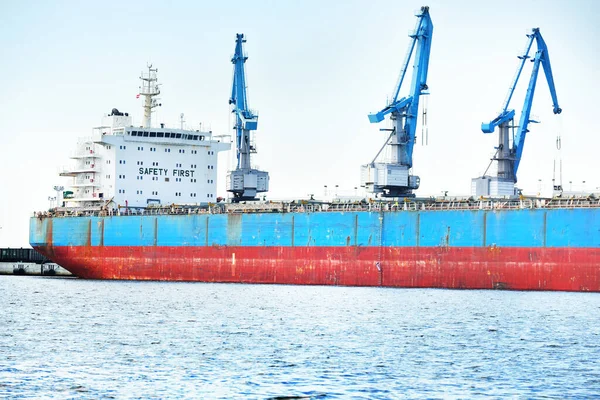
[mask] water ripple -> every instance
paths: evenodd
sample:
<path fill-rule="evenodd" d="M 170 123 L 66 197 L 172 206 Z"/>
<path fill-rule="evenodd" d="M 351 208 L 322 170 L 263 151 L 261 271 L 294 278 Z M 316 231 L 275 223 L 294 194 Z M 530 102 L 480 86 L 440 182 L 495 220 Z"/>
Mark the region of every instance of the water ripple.
<path fill-rule="evenodd" d="M 523 397 L 528 398 L 590 398 L 600 394 L 599 294 L 587 293 L 544 293 L 287 286 L 87 281 L 70 279 L 0 276 L 0 290 L 6 300 L 0 311 L 0 398 L 194 398 L 343 399 Z"/>

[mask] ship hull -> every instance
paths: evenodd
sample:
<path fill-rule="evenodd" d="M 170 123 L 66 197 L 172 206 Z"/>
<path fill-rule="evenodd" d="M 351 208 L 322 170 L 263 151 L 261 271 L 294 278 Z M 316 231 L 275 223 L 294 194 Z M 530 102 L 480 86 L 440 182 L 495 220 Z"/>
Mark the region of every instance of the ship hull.
<path fill-rule="evenodd" d="M 39 252 L 81 278 L 252 283 L 440 288 L 584 291 L 600 292 L 600 208 L 532 209 L 491 211 L 479 210 L 282 213 L 278 212 L 265 213 L 54 217 L 32 218 L 30 222 L 30 243 Z"/>
<path fill-rule="evenodd" d="M 416 248 L 410 247 L 381 249 L 377 248 L 335 247 L 236 247 L 222 246 L 200 247 L 88 247 L 84 246 L 60 247 L 35 247 L 39 251 L 80 278 L 97 279 L 218 282 L 241 283 L 402 287 L 411 288 L 488 289 L 578 291 L 600 291 L 600 249 L 477 248 L 455 247 Z"/>

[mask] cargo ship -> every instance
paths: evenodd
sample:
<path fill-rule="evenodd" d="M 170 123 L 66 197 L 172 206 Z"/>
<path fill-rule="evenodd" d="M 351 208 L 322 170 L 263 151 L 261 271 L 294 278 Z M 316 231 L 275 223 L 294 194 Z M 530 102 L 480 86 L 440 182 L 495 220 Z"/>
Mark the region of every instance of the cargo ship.
<path fill-rule="evenodd" d="M 600 291 L 600 203 L 597 199 L 565 200 L 471 201 L 415 200 L 399 203 L 324 203 L 310 202 L 247 204 L 217 204 L 204 207 L 179 207 L 136 210 L 69 212 L 31 218 L 30 242 L 37 251 L 81 278 L 321 285 L 340 285 L 432 288 Z"/>
<path fill-rule="evenodd" d="M 80 140 L 72 157 L 74 165 L 60 172 L 73 180 L 60 199 L 61 204 L 47 212 L 37 212 L 30 220 L 30 243 L 34 249 L 82 279 L 100 279 L 365 286 L 427 288 L 586 291 L 600 292 L 600 200 L 592 195 L 544 199 L 510 195 L 515 183 L 504 177 L 488 187 L 502 187 L 505 192 L 498 198 L 483 195 L 460 198 L 416 198 L 412 192 L 418 188 L 420 178 L 410 175 L 418 99 L 426 88 L 426 73 L 416 73 L 412 95 L 395 100 L 380 112 L 368 117 L 378 123 L 390 112 L 395 125 L 385 145 L 392 147 L 393 159 L 387 163 L 374 161 L 361 167 L 362 184 L 375 196 L 353 201 L 304 199 L 288 201 L 267 201 L 258 194 L 269 190 L 269 173 L 253 168 L 249 156 L 257 151 L 250 132 L 257 128 L 257 116 L 247 106 L 243 65 L 247 58 L 242 51 L 243 35 L 237 35 L 231 103 L 235 119 L 237 166 L 227 174 L 226 190 L 232 195 L 227 201 L 216 196 L 217 154 L 231 148 L 229 141 L 208 131 L 153 126 L 150 117 L 158 103 L 157 69 L 150 66 L 141 77 L 143 84 L 138 95 L 144 98 L 144 123 L 136 127 L 129 115 L 114 108 L 90 136 Z M 420 65 L 426 67 L 432 28 L 427 8 L 422 8 L 415 36 Z M 510 153 L 501 160 L 511 169 Z M 473 187 L 481 188 L 482 176 Z"/>

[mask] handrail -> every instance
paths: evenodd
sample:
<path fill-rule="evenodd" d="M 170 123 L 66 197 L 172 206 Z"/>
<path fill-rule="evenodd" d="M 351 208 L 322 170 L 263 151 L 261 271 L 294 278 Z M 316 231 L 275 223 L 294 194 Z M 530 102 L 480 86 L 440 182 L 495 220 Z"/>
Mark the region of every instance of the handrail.
<path fill-rule="evenodd" d="M 37 212 L 33 215 L 38 218 L 53 217 L 105 216 L 209 214 L 287 213 L 351 212 L 410 212 L 455 210 L 460 211 L 476 211 L 480 210 L 489 211 L 537 209 L 557 209 L 600 208 L 600 199 L 591 196 L 587 197 L 544 199 L 539 198 L 507 199 L 450 199 L 446 200 L 434 199 L 407 199 L 403 201 L 379 201 L 339 202 L 322 202 L 306 200 L 290 201 L 242 203 L 211 203 L 199 205 L 178 205 L 139 207 L 109 207 L 105 206 L 87 207 L 58 207 L 45 212 Z"/>

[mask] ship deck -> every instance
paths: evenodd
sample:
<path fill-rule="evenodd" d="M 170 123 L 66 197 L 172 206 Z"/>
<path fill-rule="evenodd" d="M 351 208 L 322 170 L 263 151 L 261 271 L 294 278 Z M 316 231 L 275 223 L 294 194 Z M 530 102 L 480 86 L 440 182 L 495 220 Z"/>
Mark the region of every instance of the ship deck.
<path fill-rule="evenodd" d="M 461 210 L 489 210 L 560 209 L 600 208 L 600 198 L 592 195 L 584 197 L 556 198 L 485 199 L 461 198 L 424 198 L 393 200 L 332 201 L 302 200 L 235 203 L 172 204 L 167 206 L 125 207 L 110 208 L 105 206 L 91 207 L 58 207 L 45 212 L 36 212 L 34 216 L 39 218 L 52 217 L 115 216 L 142 215 L 219 214 L 276 213 L 356 212 L 360 211 L 367 212 L 430 211 Z"/>

